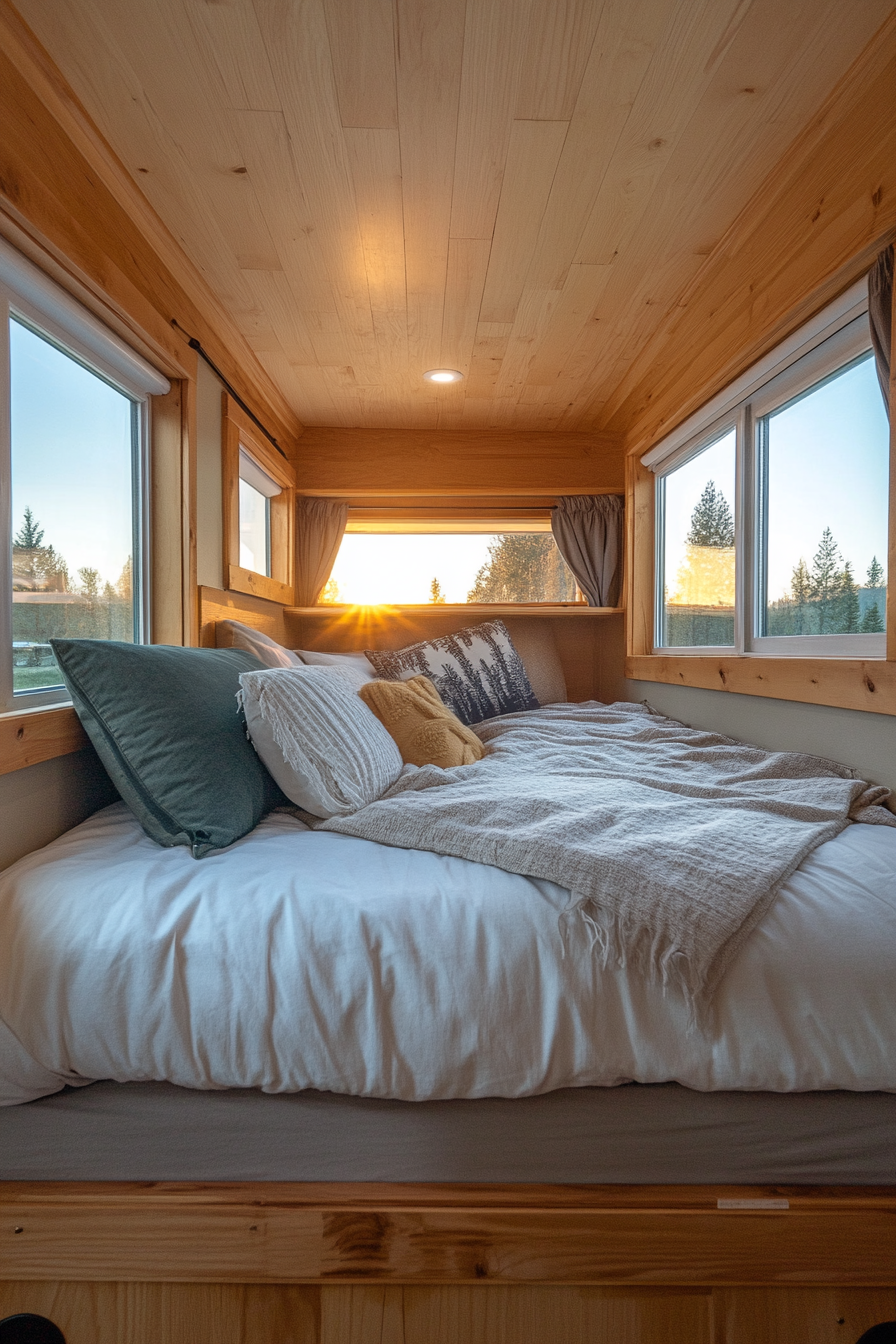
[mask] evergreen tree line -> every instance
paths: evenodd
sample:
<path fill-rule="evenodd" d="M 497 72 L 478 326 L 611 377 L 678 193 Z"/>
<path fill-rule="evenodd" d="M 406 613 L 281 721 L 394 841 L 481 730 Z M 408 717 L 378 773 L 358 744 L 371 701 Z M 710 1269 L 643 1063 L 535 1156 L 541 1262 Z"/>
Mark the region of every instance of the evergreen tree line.
<path fill-rule="evenodd" d="M 884 570 L 875 555 L 867 572 L 864 590 L 856 581 L 851 561 L 843 559 L 830 528 L 825 527 L 810 569 L 803 557 L 793 569 L 789 595 L 767 605 L 767 635 L 882 633 L 885 627 L 881 608 L 884 601 Z"/>
<path fill-rule="evenodd" d="M 767 635 L 878 633 L 884 631 L 885 592 L 885 571 L 876 556 L 872 558 L 863 587 L 857 583 L 851 561 L 844 560 L 829 526 L 824 530 L 810 568 L 803 557 L 793 569 L 789 594 L 767 605 Z M 671 645 L 723 644 L 733 641 L 733 613 L 700 610 L 666 603 L 666 640 Z M 693 511 L 686 543 L 690 546 L 716 548 L 734 547 L 734 521 L 726 498 L 710 479 Z"/>
<path fill-rule="evenodd" d="M 77 596 L 78 602 L 13 602 L 13 643 L 46 644 L 51 637 L 95 638 L 133 640 L 132 564 L 129 556 L 116 583 L 104 581 L 96 568 L 85 566 L 79 568 L 74 582 L 64 557 L 50 544 L 44 544 L 45 533 L 30 508 L 26 506 L 22 524 L 12 541 L 13 591 L 25 593 L 54 593 Z M 40 651 L 33 650 L 32 661 L 40 662 Z"/>

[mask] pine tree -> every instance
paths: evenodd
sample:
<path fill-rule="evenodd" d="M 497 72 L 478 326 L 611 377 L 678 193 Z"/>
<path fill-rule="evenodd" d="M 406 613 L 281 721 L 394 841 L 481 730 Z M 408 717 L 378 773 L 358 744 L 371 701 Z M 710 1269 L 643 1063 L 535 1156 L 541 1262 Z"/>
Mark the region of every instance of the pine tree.
<path fill-rule="evenodd" d="M 99 593 L 100 574 L 97 569 L 89 567 L 82 567 L 77 571 L 81 582 L 83 595 L 87 598 L 89 603 L 95 600 Z"/>
<path fill-rule="evenodd" d="M 489 546 L 489 558 L 477 573 L 474 584 L 467 596 L 467 602 L 530 602 L 547 601 L 560 602 L 577 600 L 575 579 L 563 561 L 551 534 L 546 533 L 509 533 L 498 536 Z"/>
<path fill-rule="evenodd" d="M 445 604 L 446 600 L 440 584 L 438 578 L 434 577 L 431 582 L 430 589 L 430 595 L 429 602 L 432 604 Z"/>
<path fill-rule="evenodd" d="M 860 630 L 863 633 L 884 633 L 884 625 L 877 602 L 873 602 L 866 610 L 862 619 Z"/>
<path fill-rule="evenodd" d="M 118 596 L 126 601 L 130 602 L 132 597 L 132 561 L 130 555 L 126 561 L 115 587 Z"/>
<path fill-rule="evenodd" d="M 685 541 L 690 545 L 703 547 L 722 548 L 732 547 L 735 541 L 734 524 L 729 505 L 722 491 L 717 489 L 713 480 L 709 480 L 692 514 L 690 529 Z"/>
<path fill-rule="evenodd" d="M 809 633 L 811 626 L 809 604 L 811 597 L 811 583 L 809 571 L 805 559 L 801 557 L 792 574 L 791 585 L 791 598 L 793 606 L 794 626 L 792 633 L 797 635 Z"/>
<path fill-rule="evenodd" d="M 34 518 L 30 507 L 26 506 L 23 517 L 23 523 L 18 533 L 13 539 L 13 547 L 25 550 L 36 550 L 42 547 L 44 532 Z"/>
<path fill-rule="evenodd" d="M 837 633 L 857 633 L 860 626 L 860 608 L 858 588 L 854 580 L 851 562 L 847 560 L 839 577 L 839 595 L 837 619 Z"/>
<path fill-rule="evenodd" d="M 817 614 L 819 634 L 833 633 L 837 624 L 838 609 L 840 596 L 841 560 L 839 549 L 829 527 L 824 530 L 814 559 L 810 579 L 810 592 Z"/>
<path fill-rule="evenodd" d="M 870 588 L 877 588 L 884 584 L 885 577 L 883 568 L 875 555 L 868 570 L 866 580 L 866 586 Z"/>

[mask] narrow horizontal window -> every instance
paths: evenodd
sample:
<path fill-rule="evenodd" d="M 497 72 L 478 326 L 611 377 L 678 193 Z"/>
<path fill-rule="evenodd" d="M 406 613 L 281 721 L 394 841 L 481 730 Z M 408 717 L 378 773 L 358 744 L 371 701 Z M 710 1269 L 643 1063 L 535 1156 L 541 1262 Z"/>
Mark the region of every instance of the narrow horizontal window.
<path fill-rule="evenodd" d="M 548 527 L 501 532 L 465 531 L 459 521 L 454 532 L 366 532 L 348 531 L 344 537 L 328 584 L 321 597 L 322 602 L 367 605 L 459 604 L 472 603 L 583 603 L 575 580 L 559 552 Z"/>

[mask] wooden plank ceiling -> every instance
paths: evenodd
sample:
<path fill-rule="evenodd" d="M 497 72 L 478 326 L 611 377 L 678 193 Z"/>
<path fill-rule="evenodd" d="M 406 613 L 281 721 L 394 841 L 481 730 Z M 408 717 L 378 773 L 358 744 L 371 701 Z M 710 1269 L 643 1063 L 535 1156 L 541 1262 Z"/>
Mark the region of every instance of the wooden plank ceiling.
<path fill-rule="evenodd" d="M 146 196 L 220 299 L 304 424 L 336 427 L 600 429 L 636 353 L 672 318 L 719 243 L 784 152 L 893 10 L 892 0 L 502 0 L 51 0 L 16 0 L 17 6 Z M 425 369 L 457 367 L 465 380 L 450 388 L 423 382 Z"/>

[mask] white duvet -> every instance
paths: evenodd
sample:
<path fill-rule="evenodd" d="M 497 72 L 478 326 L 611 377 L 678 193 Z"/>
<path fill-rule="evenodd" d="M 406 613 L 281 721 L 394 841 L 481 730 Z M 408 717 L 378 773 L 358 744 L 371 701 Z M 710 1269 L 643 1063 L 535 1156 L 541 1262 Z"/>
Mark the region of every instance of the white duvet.
<path fill-rule="evenodd" d="M 184 848 L 162 849 L 147 837 L 123 804 L 117 803 L 0 876 L 0 1101 L 11 1105 L 94 1079 L 163 1080 L 194 1088 L 254 1087 L 272 1092 L 305 1089 L 404 1099 L 527 1095 L 567 1086 L 674 1080 L 697 1089 L 896 1089 L 896 830 L 855 824 L 813 852 L 786 884 L 723 978 L 706 1020 L 690 1030 L 685 1001 L 623 969 L 600 970 L 583 924 L 571 920 L 563 937 L 559 920 L 570 894 L 553 884 L 470 862 L 307 829 L 290 816 L 274 814 L 232 847 L 196 862 Z"/>

